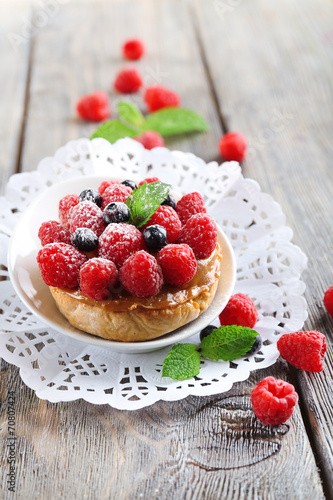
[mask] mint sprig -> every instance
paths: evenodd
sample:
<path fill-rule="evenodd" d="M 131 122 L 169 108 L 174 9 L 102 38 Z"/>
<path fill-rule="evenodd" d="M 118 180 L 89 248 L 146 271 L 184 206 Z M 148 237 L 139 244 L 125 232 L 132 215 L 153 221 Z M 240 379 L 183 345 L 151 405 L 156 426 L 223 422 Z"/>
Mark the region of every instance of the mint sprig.
<path fill-rule="evenodd" d="M 111 120 L 105 122 L 101 125 L 99 127 L 92 135 L 90 139 L 98 138 L 103 138 L 107 140 L 111 143 L 115 142 L 119 139 L 126 137 L 130 137 L 132 138 L 138 134 L 137 130 L 135 130 L 124 123 L 118 120 Z"/>
<path fill-rule="evenodd" d="M 133 125 L 141 129 L 145 127 L 145 119 L 141 112 L 137 106 L 130 102 L 124 101 L 119 101 L 117 107 L 118 113 L 121 119 L 128 123 Z"/>
<path fill-rule="evenodd" d="M 197 349 L 197 345 L 188 343 L 186 344 L 178 344 L 172 347 L 164 361 L 163 365 L 162 376 L 165 377 L 169 377 L 178 380 L 184 380 L 198 375 L 200 370 L 200 355 Z"/>
<path fill-rule="evenodd" d="M 171 185 L 156 181 L 158 182 L 145 183 L 140 186 L 131 193 L 126 200 L 126 204 L 130 210 L 131 215 L 128 223 L 134 225 L 139 228 L 143 226 L 152 216 L 164 200 L 170 191 Z"/>

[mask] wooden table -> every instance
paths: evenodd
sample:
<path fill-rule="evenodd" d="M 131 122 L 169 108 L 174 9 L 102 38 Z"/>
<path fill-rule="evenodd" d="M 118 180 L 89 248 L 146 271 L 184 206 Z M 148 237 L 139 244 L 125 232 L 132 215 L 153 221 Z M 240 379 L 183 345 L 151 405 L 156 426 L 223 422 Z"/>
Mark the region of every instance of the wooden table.
<path fill-rule="evenodd" d="M 3 188 L 12 173 L 35 169 L 39 161 L 70 140 L 89 135 L 95 126 L 78 120 L 75 113 L 76 99 L 83 94 L 98 89 L 109 89 L 111 102 L 117 98 L 110 85 L 118 68 L 124 64 L 119 55 L 122 41 L 133 34 L 141 36 L 148 46 L 147 56 L 138 63 L 147 83 L 161 83 L 180 92 L 183 105 L 201 113 L 210 123 L 209 133 L 169 139 L 166 145 L 172 149 L 190 151 L 207 160 L 219 159 L 217 144 L 222 133 L 231 130 L 241 131 L 249 138 L 250 153 L 243 165 L 243 174 L 254 179 L 280 203 L 294 232 L 294 241 L 309 257 L 308 269 L 304 274 L 309 315 L 304 329 L 317 329 L 326 334 L 328 345 L 324 372 L 313 374 L 294 369 L 279 360 L 273 367 L 253 373 L 246 382 L 237 384 L 227 393 L 209 397 L 190 397 L 178 402 L 160 402 L 137 412 L 119 411 L 107 406 L 94 406 L 83 401 L 55 404 L 40 400 L 22 383 L 17 368 L 1 363 L 1 498 L 35 499 L 127 499 L 142 498 L 197 499 L 310 499 L 333 498 L 333 383 L 332 318 L 325 312 L 322 300 L 324 291 L 332 284 L 332 190 L 333 182 L 332 154 L 333 8 L 328 0 L 282 0 L 278 2 L 234 0 L 118 0 L 86 2 L 59 0 L 31 3 L 13 1 L 0 3 L 1 32 L 0 75 L 0 152 L 1 184 Z M 267 374 L 293 382 L 301 399 L 291 419 L 283 427 L 269 428 L 254 424 L 249 395 L 252 387 Z M 16 394 L 18 453 L 16 493 L 7 492 L 6 485 L 7 398 L 9 390 Z"/>

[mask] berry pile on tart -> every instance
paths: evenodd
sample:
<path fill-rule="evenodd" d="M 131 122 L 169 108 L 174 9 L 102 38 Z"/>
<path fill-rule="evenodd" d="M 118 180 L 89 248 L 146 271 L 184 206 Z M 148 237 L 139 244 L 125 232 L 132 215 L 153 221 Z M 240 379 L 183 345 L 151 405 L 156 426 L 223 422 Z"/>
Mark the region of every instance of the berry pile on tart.
<path fill-rule="evenodd" d="M 72 325 L 86 332 L 111 340 L 130 342 L 152 339 L 174 330 L 195 319 L 208 308 L 214 297 L 220 274 L 221 251 L 217 241 L 217 227 L 215 222 L 207 213 L 202 196 L 197 192 L 186 194 L 176 202 L 170 191 L 170 185 L 160 182 L 158 178 L 147 178 L 137 185 L 131 180 L 120 181 L 109 180 L 103 181 L 97 190 L 87 188 L 79 194 L 68 194 L 59 201 L 59 221 L 47 221 L 40 226 L 38 234 L 43 246 L 36 257 L 44 282 L 48 285 L 60 311 Z"/>

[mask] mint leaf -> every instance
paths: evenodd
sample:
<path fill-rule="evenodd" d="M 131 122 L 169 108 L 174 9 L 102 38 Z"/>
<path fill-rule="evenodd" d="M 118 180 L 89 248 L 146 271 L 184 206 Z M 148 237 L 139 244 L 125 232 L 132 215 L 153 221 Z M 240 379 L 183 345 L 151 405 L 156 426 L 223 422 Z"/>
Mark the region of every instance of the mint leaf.
<path fill-rule="evenodd" d="M 145 130 L 153 130 L 163 135 L 169 135 L 195 131 L 202 132 L 208 130 L 209 126 L 207 122 L 197 113 L 189 109 L 173 107 L 165 108 L 150 114 L 146 117 L 145 126 Z"/>
<path fill-rule="evenodd" d="M 163 364 L 162 376 L 172 378 L 176 380 L 184 380 L 198 375 L 200 370 L 200 355 L 197 350 L 197 345 L 193 344 L 178 344 L 172 347 L 164 361 Z"/>
<path fill-rule="evenodd" d="M 222 326 L 214 330 L 210 335 L 203 339 L 199 347 L 201 355 L 210 359 L 218 360 L 221 359 L 225 361 L 231 361 L 244 355 L 252 347 L 255 338 L 258 334 L 257 332 L 249 328 L 233 325 L 229 326 Z"/>
<path fill-rule="evenodd" d="M 131 214 L 129 224 L 135 225 L 137 228 L 143 226 L 152 216 L 164 200 L 169 192 L 171 187 L 171 185 L 159 182 L 145 183 L 140 186 L 131 193 L 126 200 L 126 204 L 130 210 Z"/>
<path fill-rule="evenodd" d="M 99 137 L 103 138 L 107 140 L 111 143 L 115 143 L 118 139 L 126 137 L 133 137 L 137 135 L 137 131 L 118 120 L 112 120 L 105 122 L 94 132 L 90 138 L 91 139 Z"/>
<path fill-rule="evenodd" d="M 127 101 L 120 101 L 117 105 L 118 113 L 121 119 L 139 128 L 143 128 L 145 124 L 145 119 L 141 112 L 137 106 Z"/>

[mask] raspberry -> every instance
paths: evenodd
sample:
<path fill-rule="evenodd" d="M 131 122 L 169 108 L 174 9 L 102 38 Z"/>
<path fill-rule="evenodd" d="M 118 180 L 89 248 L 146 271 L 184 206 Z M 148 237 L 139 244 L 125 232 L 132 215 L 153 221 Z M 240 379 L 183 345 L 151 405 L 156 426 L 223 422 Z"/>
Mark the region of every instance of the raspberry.
<path fill-rule="evenodd" d="M 99 256 L 113 261 L 118 267 L 122 266 L 126 259 L 132 254 L 145 248 L 143 236 L 139 230 L 135 226 L 124 223 L 111 223 L 106 228 L 99 241 Z"/>
<path fill-rule="evenodd" d="M 219 146 L 220 153 L 223 158 L 228 161 L 236 161 L 241 162 L 244 158 L 246 153 L 247 145 L 247 141 L 244 135 L 240 133 L 236 132 L 229 132 L 220 139 Z"/>
<path fill-rule="evenodd" d="M 256 323 L 258 316 L 258 312 L 256 308 L 252 299 L 246 295 L 240 293 L 232 295 L 223 311 L 219 314 L 220 325 L 236 325 L 251 328 L 253 328 Z"/>
<path fill-rule="evenodd" d="M 142 227 L 143 231 L 147 227 L 154 225 L 158 225 L 162 226 L 166 229 L 168 242 L 171 243 L 175 242 L 178 236 L 179 232 L 181 228 L 181 223 L 177 214 L 173 208 L 169 206 L 165 205 L 161 205 L 146 224 Z"/>
<path fill-rule="evenodd" d="M 197 213 L 206 213 L 206 209 L 205 207 L 204 200 L 200 193 L 196 192 L 192 192 L 185 195 L 178 201 L 176 208 L 177 212 L 183 226 L 191 216 Z"/>
<path fill-rule="evenodd" d="M 117 282 L 118 272 L 114 263 L 109 260 L 101 258 L 92 258 L 83 265 L 80 270 L 80 287 L 83 294 L 95 300 L 100 300 L 109 296 L 110 290 Z"/>
<path fill-rule="evenodd" d="M 109 181 L 103 181 L 98 188 L 99 193 L 100 193 L 102 196 L 106 188 L 110 186 L 115 184 L 119 185 L 120 183 L 119 181 L 111 180 Z"/>
<path fill-rule="evenodd" d="M 128 40 L 123 44 L 122 51 L 123 55 L 126 59 L 131 60 L 137 60 L 141 58 L 145 52 L 145 46 L 143 42 L 139 39 L 132 39 Z"/>
<path fill-rule="evenodd" d="M 154 256 L 143 250 L 137 252 L 128 258 L 121 268 L 119 274 L 120 282 L 123 287 L 133 295 L 140 297 L 147 297 L 155 295 L 159 292 L 163 284 L 163 278 L 161 269 Z"/>
<path fill-rule="evenodd" d="M 160 180 L 159 178 L 155 177 L 149 177 L 151 178 L 146 178 L 142 180 L 139 184 L 139 186 L 143 185 L 145 183 L 159 182 Z"/>
<path fill-rule="evenodd" d="M 251 391 L 251 401 L 254 412 L 258 419 L 265 425 L 278 425 L 287 421 L 290 417 L 298 400 L 298 396 L 293 385 L 279 379 L 276 379 L 272 376 L 268 376 L 257 384 L 257 386 Z"/>
<path fill-rule="evenodd" d="M 80 203 L 73 208 L 71 212 L 70 229 L 71 233 L 74 233 L 77 228 L 82 228 L 82 227 L 91 229 L 98 237 L 102 234 L 106 226 L 105 225 L 103 219 L 103 213 L 101 209 L 94 203 L 89 201 L 85 201 Z"/>
<path fill-rule="evenodd" d="M 49 221 L 41 224 L 38 232 L 38 236 L 40 239 L 43 246 L 49 243 L 57 242 L 61 242 L 71 244 L 71 234 L 68 229 L 63 226 L 57 221 Z"/>
<path fill-rule="evenodd" d="M 106 207 L 106 206 L 113 202 L 125 202 L 127 198 L 132 191 L 133 190 L 129 187 L 125 185 L 121 184 L 112 184 L 104 190 L 103 194 L 103 198 L 102 209 L 103 211 Z"/>
<path fill-rule="evenodd" d="M 111 115 L 108 96 L 104 91 L 98 91 L 88 95 L 84 95 L 77 103 L 77 111 L 80 117 L 86 120 L 94 121 L 98 122 L 106 119 Z"/>
<path fill-rule="evenodd" d="M 153 112 L 162 108 L 169 107 L 178 107 L 180 103 L 180 99 L 179 95 L 171 90 L 164 87 L 160 85 L 155 85 L 147 88 L 144 95 L 144 99 L 150 112 Z"/>
<path fill-rule="evenodd" d="M 123 69 L 118 73 L 114 82 L 114 86 L 117 91 L 121 93 L 134 93 L 139 90 L 143 83 L 142 79 L 137 69 L 133 67 L 129 67 Z"/>
<path fill-rule="evenodd" d="M 182 286 L 192 280 L 196 273 L 197 269 L 197 262 L 192 249 L 187 244 L 169 244 L 159 251 L 157 256 L 157 260 L 162 269 L 164 280 L 171 285 Z"/>
<path fill-rule="evenodd" d="M 326 291 L 324 295 L 324 300 L 323 298 L 324 305 L 327 311 L 330 315 L 333 315 L 333 285 L 326 290 Z"/>
<path fill-rule="evenodd" d="M 209 214 L 198 213 L 190 217 L 179 233 L 178 242 L 187 244 L 192 248 L 197 259 L 205 259 L 209 257 L 215 249 L 217 242 L 217 227 L 215 222 Z"/>
<path fill-rule="evenodd" d="M 138 136 L 134 137 L 135 140 L 143 145 L 145 149 L 150 150 L 157 147 L 163 147 L 164 145 L 164 141 L 162 136 L 158 133 L 154 131 L 147 131 L 145 132 L 144 132 Z"/>
<path fill-rule="evenodd" d="M 79 280 L 79 275 L 80 267 L 86 262 L 87 258 L 84 254 L 72 246 L 64 243 L 51 243 L 44 246 L 39 252 L 37 256 L 37 260 L 43 280 L 47 285 L 62 288 L 73 288 L 78 286 Z"/>
<path fill-rule="evenodd" d="M 315 331 L 298 331 L 298 332 L 282 335 L 277 343 L 277 347 L 282 357 L 295 367 L 312 372 L 319 372 L 323 370 L 323 364 L 322 362 L 327 348 L 326 344 L 325 337 L 321 332 Z"/>
<path fill-rule="evenodd" d="M 69 228 L 70 224 L 70 220 L 71 212 L 72 208 L 78 204 L 79 202 L 79 198 L 77 194 L 70 194 L 66 195 L 60 200 L 59 205 L 59 219 L 62 224 L 66 227 Z"/>

